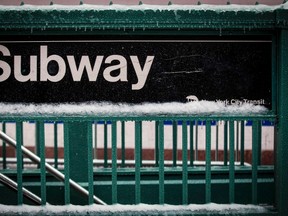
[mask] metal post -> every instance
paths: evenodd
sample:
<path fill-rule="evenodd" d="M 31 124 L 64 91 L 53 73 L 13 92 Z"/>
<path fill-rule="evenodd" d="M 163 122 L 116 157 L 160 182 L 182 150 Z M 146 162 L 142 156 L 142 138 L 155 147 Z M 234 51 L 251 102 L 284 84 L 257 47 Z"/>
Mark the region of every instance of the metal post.
<path fill-rule="evenodd" d="M 140 153 L 141 155 L 140 136 L 141 138 L 140 132 L 141 134 L 140 129 L 141 131 L 140 123 L 141 122 L 137 121 L 135 123 L 135 204 L 139 204 L 141 201 L 141 158 Z"/>
<path fill-rule="evenodd" d="M 164 125 L 163 121 L 160 121 L 159 124 L 159 204 L 164 204 L 165 200 L 165 188 L 164 181 L 165 183 L 164 174 L 164 159 L 165 161 L 164 154 Z"/>
<path fill-rule="evenodd" d="M 279 75 L 277 84 L 278 88 L 278 111 L 277 140 L 277 144 L 275 145 L 276 165 L 275 169 L 276 191 L 276 204 L 280 215 L 288 215 L 288 186 L 287 182 L 288 176 L 288 162 L 287 158 L 288 152 L 288 123 L 287 125 L 288 119 L 288 63 L 288 29 L 282 29 L 279 34 L 279 41 L 278 45 L 279 49 L 278 56 L 279 54 L 278 65 Z"/>
<path fill-rule="evenodd" d="M 229 201 L 230 203 L 234 203 L 235 201 L 235 136 L 235 128 L 234 121 L 229 121 Z M 238 123 L 236 120 L 236 124 L 238 124 Z"/>
<path fill-rule="evenodd" d="M 188 122 L 184 121 L 182 123 L 182 203 L 183 205 L 187 205 L 188 203 L 188 170 L 187 166 L 188 162 L 187 157 L 187 123 Z"/>
<path fill-rule="evenodd" d="M 206 163 L 205 182 L 205 195 L 206 203 L 210 203 L 211 201 L 211 121 L 209 120 L 210 121 L 206 121 L 206 151 L 205 155 L 206 159 Z"/>
<path fill-rule="evenodd" d="M 121 121 L 121 167 L 125 167 L 126 154 L 125 151 L 126 150 L 125 147 L 125 121 Z"/>
<path fill-rule="evenodd" d="M 23 147 L 23 123 L 21 122 L 17 122 L 16 125 L 16 136 L 17 144 L 17 146 L 15 141 L 15 144 L 17 160 L 17 178 L 18 186 L 17 191 L 18 191 L 17 195 L 18 205 L 22 205 L 23 203 L 23 192 L 22 188 L 23 180 L 22 173 L 23 165 L 23 161 L 21 147 Z"/>
<path fill-rule="evenodd" d="M 117 123 L 116 121 L 112 121 L 112 134 L 111 132 L 112 138 L 111 136 L 112 144 L 112 204 L 116 204 L 117 202 Z"/>
<path fill-rule="evenodd" d="M 178 121 L 174 120 L 173 122 L 172 120 L 173 134 L 172 132 L 173 136 L 173 157 L 172 155 L 173 159 L 173 167 L 176 167 L 177 165 L 177 151 L 178 153 L 177 144 L 177 138 L 178 140 L 177 131 L 177 127 Z"/>

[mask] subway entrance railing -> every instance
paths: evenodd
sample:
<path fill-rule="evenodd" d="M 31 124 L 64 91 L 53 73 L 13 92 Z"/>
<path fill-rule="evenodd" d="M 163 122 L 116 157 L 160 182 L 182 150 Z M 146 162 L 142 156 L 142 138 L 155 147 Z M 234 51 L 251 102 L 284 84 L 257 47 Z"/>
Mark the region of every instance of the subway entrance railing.
<path fill-rule="evenodd" d="M 40 209 L 59 206 L 68 207 L 72 205 L 92 206 L 96 199 L 114 209 L 120 204 L 158 204 L 165 208 L 169 204 L 183 206 L 199 204 L 205 208 L 208 203 L 227 204 L 226 209 L 233 209 L 234 204 L 253 204 L 254 209 L 241 215 L 288 215 L 288 189 L 288 149 L 287 145 L 288 135 L 287 117 L 288 97 L 288 29 L 287 3 L 275 6 L 256 5 L 247 7 L 238 5 L 199 5 L 179 6 L 170 2 L 168 6 L 142 5 L 125 7 L 111 4 L 106 6 L 92 6 L 83 4 L 63 7 L 56 5 L 34 7 L 27 5 L 0 8 L 0 127 L 1 131 L 0 152 L 0 207 L 13 206 L 3 214 L 22 214 L 21 207 L 25 204 L 32 206 L 40 203 Z M 174 101 L 185 108 L 176 114 L 172 108 L 164 114 L 139 113 L 137 109 L 125 106 L 133 104 L 152 103 L 152 109 L 163 103 L 169 107 Z M 90 103 L 86 113 L 77 113 L 79 103 L 88 101 L 100 102 L 108 101 L 115 105 L 106 116 L 105 109 L 98 110 L 98 114 L 91 114 L 89 109 L 96 104 Z M 216 111 L 208 109 L 201 112 L 186 112 L 189 106 L 183 105 L 207 101 L 222 104 Z M 228 105 L 258 105 L 265 108 L 265 112 L 255 112 L 254 107 L 244 113 L 223 111 Z M 53 113 L 54 106 L 69 103 L 76 105 L 67 113 Z M 193 215 L 227 214 L 203 210 L 188 212 Z M 114 108 L 122 105 L 130 112 L 126 115 Z M 37 108 L 30 112 L 32 106 L 42 104 L 46 114 Z M 30 151 L 33 163 L 27 157 L 26 150 Z M 20 210 L 15 213 L 12 208 L 18 206 Z M 230 214 L 238 215 L 237 209 Z M 92 214 L 98 211 L 87 211 Z"/>
<path fill-rule="evenodd" d="M 269 129 L 270 139 L 274 140 L 274 129 L 275 117 L 268 115 L 251 116 L 179 117 L 175 116 L 167 117 L 154 116 L 150 117 L 119 117 L 111 118 L 83 117 L 52 118 L 38 117 L 1 118 L 3 132 L 10 130 L 10 134 L 15 134 L 17 143 L 21 143 L 40 157 L 40 164 L 28 162 L 19 144 L 15 150 L 9 144 L 2 140 L 2 169 L 2 173 L 18 181 L 17 193 L 2 187 L 1 203 L 12 204 L 31 203 L 23 198 L 23 191 L 22 186 L 34 192 L 42 198 L 41 202 L 44 206 L 46 202 L 57 205 L 70 204 L 93 204 L 93 194 L 103 201 L 109 204 L 137 204 L 141 203 L 158 204 L 180 204 L 184 205 L 194 203 L 201 204 L 213 202 L 220 203 L 264 204 L 271 207 L 274 203 L 274 150 L 263 151 L 263 144 L 267 138 L 264 131 Z M 68 134 L 72 130 L 79 130 L 80 126 L 88 129 L 82 134 L 78 132 L 78 136 L 83 136 L 88 141 L 74 146 Z M 44 163 L 48 161 L 65 175 L 63 183 L 47 173 Z M 88 197 L 78 194 L 72 188 L 69 183 L 70 178 L 78 183 L 89 191 Z M 22 141 L 29 133 L 35 136 L 32 145 Z M 47 137 L 49 133 L 53 141 L 50 150 Z M 16 161 L 11 156 L 16 154 Z M 171 146 L 170 150 L 167 145 Z"/>

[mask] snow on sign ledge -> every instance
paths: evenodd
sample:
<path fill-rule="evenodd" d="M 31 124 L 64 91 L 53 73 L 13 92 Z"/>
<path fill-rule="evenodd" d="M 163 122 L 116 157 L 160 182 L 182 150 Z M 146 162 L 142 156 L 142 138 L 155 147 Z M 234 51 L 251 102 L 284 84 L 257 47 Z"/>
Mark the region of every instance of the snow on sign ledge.
<path fill-rule="evenodd" d="M 150 5 L 146 4 L 138 5 L 120 5 L 116 4 L 110 5 L 94 5 L 90 4 L 74 5 L 60 5 L 56 4 L 50 5 L 27 5 L 27 4 L 20 6 L 6 6 L 4 5 L 0 6 L 0 11 L 9 11 L 13 11 L 17 10 L 22 11 L 28 10 L 29 11 L 44 10 L 51 11 L 55 10 L 60 11 L 67 11 L 84 10 L 86 11 L 91 10 L 95 11 L 110 10 L 120 11 L 135 10 L 139 11 L 140 10 L 146 10 L 161 11 L 165 10 L 172 11 L 182 10 L 187 11 L 197 10 L 202 11 L 214 11 L 218 12 L 227 11 L 245 11 L 260 12 L 273 11 L 279 9 L 288 9 L 288 1 L 286 3 L 279 5 L 270 6 L 262 4 L 256 5 L 239 5 L 235 4 L 225 5 L 212 5 L 207 4 L 195 5 Z"/>
<path fill-rule="evenodd" d="M 191 214 L 195 215 L 199 214 L 203 215 L 203 212 L 209 214 L 214 214 L 221 213 L 221 215 L 228 215 L 237 213 L 237 215 L 256 213 L 268 213 L 270 212 L 267 208 L 259 206 L 251 205 L 229 204 L 219 204 L 211 203 L 202 205 L 192 204 L 183 206 L 179 205 L 150 205 L 146 204 L 130 205 L 120 205 L 120 204 L 105 206 L 98 205 L 80 206 L 73 205 L 57 206 L 52 205 L 40 206 L 31 206 L 27 205 L 17 206 L 12 206 L 0 205 L 0 215 L 4 215 L 6 213 L 13 214 L 11 213 L 18 214 L 29 213 L 29 215 L 66 214 L 70 214 L 77 213 L 77 215 L 87 215 L 87 213 L 103 215 L 128 215 L 126 214 L 133 215 L 146 215 L 150 214 L 153 215 L 164 214 L 191 215 Z"/>
<path fill-rule="evenodd" d="M 28 114 L 33 115 L 37 114 L 46 115 L 56 115 L 60 114 L 75 115 L 90 115 L 111 116 L 118 115 L 125 116 L 158 115 L 167 115 L 171 114 L 176 115 L 216 114 L 262 114 L 267 112 L 267 109 L 263 106 L 245 103 L 238 105 L 226 105 L 222 102 L 202 101 L 194 101 L 196 102 L 181 103 L 177 102 L 161 103 L 147 103 L 137 104 L 96 102 L 78 103 L 45 104 L 30 104 L 20 103 L 16 104 L 8 103 L 0 103 L 0 114 L 13 115 L 23 115 Z"/>

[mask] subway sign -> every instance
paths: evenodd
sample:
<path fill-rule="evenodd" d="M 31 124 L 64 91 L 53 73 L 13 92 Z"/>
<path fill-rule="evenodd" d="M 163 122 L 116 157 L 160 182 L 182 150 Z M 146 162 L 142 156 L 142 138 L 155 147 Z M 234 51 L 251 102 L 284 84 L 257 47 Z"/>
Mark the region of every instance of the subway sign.
<path fill-rule="evenodd" d="M 271 107 L 271 57 L 272 41 L 265 39 L 230 39 L 208 38 L 186 39 L 180 38 L 168 39 L 156 38 L 145 40 L 137 38 L 113 39 L 63 39 L 55 40 L 50 38 L 43 40 L 36 39 L 16 40 L 0 39 L 0 102 L 21 102 L 48 103 L 98 101 L 134 103 L 149 102 L 185 102 L 188 96 L 192 96 L 200 100 L 219 101 L 229 104 L 236 103 L 252 103 Z"/>

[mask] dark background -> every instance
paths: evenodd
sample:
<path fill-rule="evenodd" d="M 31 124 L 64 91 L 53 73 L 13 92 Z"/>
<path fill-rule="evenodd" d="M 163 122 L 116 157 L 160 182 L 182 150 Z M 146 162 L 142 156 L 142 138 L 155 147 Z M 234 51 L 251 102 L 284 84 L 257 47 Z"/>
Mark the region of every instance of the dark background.
<path fill-rule="evenodd" d="M 271 107 L 271 42 L 267 42 L 265 38 L 250 38 L 241 39 L 230 37 L 225 38 L 211 37 L 186 38 L 182 37 L 170 38 L 158 36 L 141 38 L 137 37 L 125 37 L 109 38 L 91 37 L 87 38 L 81 37 L 38 36 L 38 37 L 0 38 L 2 44 L 10 50 L 11 56 L 7 57 L 0 54 L 0 59 L 9 63 L 12 71 L 9 79 L 0 83 L 0 102 L 33 102 L 38 103 L 102 101 L 136 103 L 145 102 L 170 102 L 174 101 L 185 102 L 188 95 L 195 95 L 201 100 L 249 99 L 254 100 L 264 99 L 267 107 Z M 54 54 L 60 55 L 66 61 L 66 76 L 59 82 L 40 82 L 40 45 L 48 45 L 48 56 Z M 93 67 L 96 55 L 104 55 L 102 65 L 96 82 L 89 82 L 85 70 L 81 82 L 73 82 L 66 55 L 74 55 L 78 65 L 82 55 L 89 55 L 91 64 Z M 111 64 L 104 64 L 105 58 L 111 55 L 123 55 L 128 61 L 128 82 L 122 82 L 110 83 L 103 78 L 103 70 Z M 30 55 L 38 55 L 38 82 L 20 82 L 14 79 L 13 55 L 22 55 L 22 74 L 30 73 Z M 147 55 L 155 56 L 151 69 L 144 87 L 139 90 L 132 90 L 132 85 L 138 82 L 130 59 L 130 55 L 137 55 L 143 68 Z M 56 63 L 51 62 L 48 66 L 49 74 L 59 70 Z M 95 43 L 82 41 L 87 40 L 99 40 L 120 40 L 124 41 Z M 61 40 L 74 41 L 62 43 Z M 161 42 L 161 40 L 172 40 L 169 42 Z M 194 42 L 187 42 L 187 40 L 194 40 Z M 9 38 L 10 42 L 6 43 Z"/>

